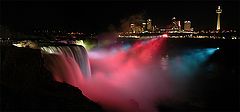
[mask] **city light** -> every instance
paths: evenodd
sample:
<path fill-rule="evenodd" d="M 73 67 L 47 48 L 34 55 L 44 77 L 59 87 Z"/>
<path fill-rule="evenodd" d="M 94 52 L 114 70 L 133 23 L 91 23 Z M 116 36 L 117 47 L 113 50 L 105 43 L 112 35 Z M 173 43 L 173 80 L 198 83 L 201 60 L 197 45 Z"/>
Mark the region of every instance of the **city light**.
<path fill-rule="evenodd" d="M 165 38 L 169 36 L 167 34 L 164 34 L 161 36 Z"/>

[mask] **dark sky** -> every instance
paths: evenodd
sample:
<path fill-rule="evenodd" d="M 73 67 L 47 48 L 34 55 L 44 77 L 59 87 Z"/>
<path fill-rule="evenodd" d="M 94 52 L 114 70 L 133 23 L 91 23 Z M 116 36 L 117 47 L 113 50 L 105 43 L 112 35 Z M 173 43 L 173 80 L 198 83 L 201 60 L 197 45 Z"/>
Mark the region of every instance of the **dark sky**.
<path fill-rule="evenodd" d="M 44 0 L 46 1 L 2 1 L 0 5 L 1 10 L 0 14 L 1 18 L 1 24 L 17 31 L 26 30 L 31 30 L 35 28 L 43 27 L 47 28 L 54 27 L 60 28 L 68 30 L 76 30 L 86 32 L 97 32 L 106 31 L 111 24 L 117 29 L 120 28 L 121 20 L 128 18 L 132 15 L 144 13 L 146 18 L 152 18 L 154 23 L 161 27 L 165 27 L 171 20 L 171 18 L 175 16 L 177 19 L 184 20 L 192 20 L 192 26 L 196 29 L 215 29 L 217 16 L 215 11 L 219 2 L 222 6 L 223 11 L 222 16 L 222 29 L 228 29 L 237 28 L 240 26 L 239 21 L 239 4 L 240 2 L 232 0 L 219 1 L 211 0 L 205 0 L 197 1 L 199 0 L 185 1 L 178 0 L 158 1 L 92 1 L 64 1 L 54 0 L 50 1 Z"/>

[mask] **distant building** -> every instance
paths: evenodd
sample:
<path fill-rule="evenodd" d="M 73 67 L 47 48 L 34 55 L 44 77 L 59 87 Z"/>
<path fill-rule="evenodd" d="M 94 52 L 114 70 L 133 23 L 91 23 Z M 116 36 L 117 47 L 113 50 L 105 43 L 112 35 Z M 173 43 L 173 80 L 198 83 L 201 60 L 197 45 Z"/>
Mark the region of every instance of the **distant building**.
<path fill-rule="evenodd" d="M 178 30 L 181 30 L 181 23 L 182 22 L 178 21 Z"/>
<path fill-rule="evenodd" d="M 132 23 L 131 25 L 130 23 L 130 32 L 133 33 L 141 33 L 142 31 L 142 26 L 137 25 Z"/>
<path fill-rule="evenodd" d="M 130 32 L 135 33 L 136 32 L 135 29 L 135 24 L 130 24 Z"/>
<path fill-rule="evenodd" d="M 152 30 L 152 21 L 153 20 L 149 19 L 147 21 L 147 29 L 150 33 Z"/>
<path fill-rule="evenodd" d="M 135 33 L 142 33 L 142 27 L 140 26 L 136 26 L 135 29 Z"/>
<path fill-rule="evenodd" d="M 146 23 L 144 21 L 142 24 L 142 31 L 146 31 Z"/>
<path fill-rule="evenodd" d="M 220 6 L 219 5 L 216 11 L 217 15 L 217 28 L 215 29 L 220 30 L 220 15 L 222 12 L 222 10 Z"/>
<path fill-rule="evenodd" d="M 184 21 L 184 31 L 191 31 L 191 21 Z"/>
<path fill-rule="evenodd" d="M 172 25 L 172 30 L 177 31 L 179 30 L 178 20 L 177 22 L 176 17 L 173 17 L 172 19 L 172 23 L 171 27 Z"/>

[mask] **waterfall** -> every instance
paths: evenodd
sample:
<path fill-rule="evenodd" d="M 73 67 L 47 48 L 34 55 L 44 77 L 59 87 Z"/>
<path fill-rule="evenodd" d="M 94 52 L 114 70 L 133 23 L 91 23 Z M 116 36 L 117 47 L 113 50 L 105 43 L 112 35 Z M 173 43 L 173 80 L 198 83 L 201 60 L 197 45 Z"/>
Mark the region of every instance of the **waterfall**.
<path fill-rule="evenodd" d="M 91 72 L 89 63 L 88 56 L 87 52 L 84 47 L 80 46 L 49 46 L 47 47 L 41 47 L 41 50 L 45 52 L 45 53 L 54 54 L 62 55 L 66 57 L 72 58 L 76 61 L 80 68 L 84 77 L 91 77 Z"/>
<path fill-rule="evenodd" d="M 43 54 L 46 66 L 49 69 L 56 81 L 67 83 L 80 89 L 86 97 L 103 106 L 105 110 L 126 112 L 141 111 L 139 112 L 157 111 L 156 106 L 160 103 L 164 105 L 172 101 L 175 102 L 174 98 L 185 101 L 183 92 L 188 86 L 188 82 L 195 77 L 202 64 L 218 49 L 214 48 L 196 49 L 191 49 L 176 56 L 163 56 L 168 53 L 164 45 L 166 42 L 164 38 L 158 38 L 142 42 L 141 41 L 136 43 L 131 46 L 123 46 L 119 49 L 114 48 L 110 49 L 101 48 L 96 50 L 91 51 L 87 54 L 85 48 L 81 46 L 54 46 L 42 47 Z M 91 71 L 89 62 L 91 62 Z"/>
<path fill-rule="evenodd" d="M 79 88 L 79 90 L 83 79 L 87 79 L 91 77 L 91 72 L 88 57 L 87 52 L 84 47 L 80 46 L 73 45 L 69 46 L 49 46 L 41 47 L 42 52 L 43 56 L 45 59 L 45 64 L 47 68 L 52 74 L 55 80 L 61 82 L 65 82 Z"/>

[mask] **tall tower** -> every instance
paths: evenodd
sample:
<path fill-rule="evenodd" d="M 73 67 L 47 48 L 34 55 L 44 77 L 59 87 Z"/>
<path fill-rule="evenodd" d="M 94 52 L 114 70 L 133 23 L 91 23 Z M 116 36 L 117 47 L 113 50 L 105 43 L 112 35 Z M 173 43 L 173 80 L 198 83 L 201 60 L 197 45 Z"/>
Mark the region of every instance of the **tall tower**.
<path fill-rule="evenodd" d="M 220 30 L 220 15 L 222 12 L 222 10 L 220 6 L 219 5 L 216 11 L 217 15 L 217 28 L 215 29 Z"/>

